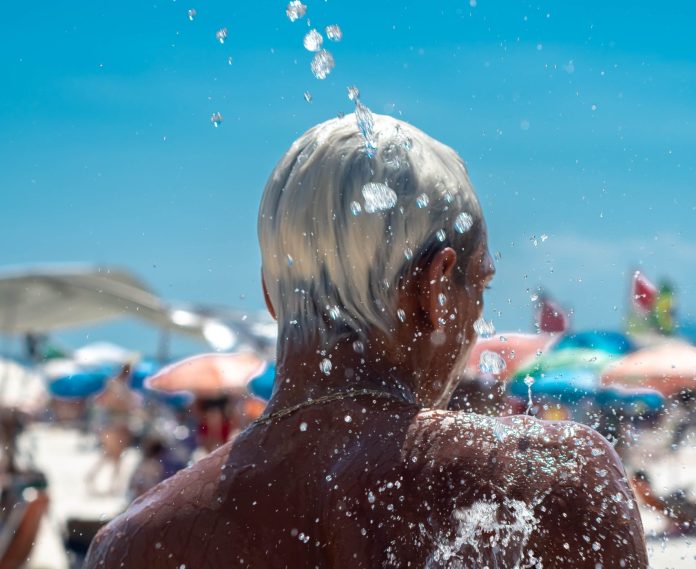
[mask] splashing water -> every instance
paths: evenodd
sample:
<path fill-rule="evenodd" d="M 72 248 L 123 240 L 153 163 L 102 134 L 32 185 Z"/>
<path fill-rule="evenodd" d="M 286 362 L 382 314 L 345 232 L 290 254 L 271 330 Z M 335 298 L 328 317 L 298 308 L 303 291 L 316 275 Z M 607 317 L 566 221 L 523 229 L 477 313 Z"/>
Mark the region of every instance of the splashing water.
<path fill-rule="evenodd" d="M 506 368 L 505 360 L 497 353 L 489 350 L 485 350 L 480 354 L 479 367 L 482 373 L 498 374 Z"/>
<path fill-rule="evenodd" d="M 228 36 L 228 32 L 227 27 L 219 29 L 216 33 L 216 39 L 223 45 Z"/>
<path fill-rule="evenodd" d="M 305 91 L 304 94 L 304 98 L 306 102 L 311 103 L 312 99 L 313 99 L 312 95 L 309 91 Z"/>
<path fill-rule="evenodd" d="M 327 358 L 325 358 L 320 361 L 319 367 L 321 371 L 324 375 L 330 375 L 330 374 L 332 370 L 332 362 Z"/>
<path fill-rule="evenodd" d="M 402 309 L 398 309 L 397 311 L 397 315 L 398 319 L 402 322 L 405 322 L 406 318 L 406 314 L 404 310 Z"/>
<path fill-rule="evenodd" d="M 358 340 L 354 341 L 352 345 L 355 352 L 360 354 L 364 353 L 364 346 L 363 342 L 362 342 Z"/>
<path fill-rule="evenodd" d="M 367 213 L 375 213 L 389 210 L 395 206 L 397 202 L 397 196 L 395 192 L 385 184 L 381 183 L 366 183 L 362 189 L 362 194 L 365 201 L 365 206 L 364 208 Z"/>
<path fill-rule="evenodd" d="M 341 28 L 337 25 L 329 25 L 324 29 L 328 39 L 335 42 L 340 42 L 343 36 Z"/>
<path fill-rule="evenodd" d="M 220 125 L 223 121 L 223 117 L 221 113 L 219 112 L 214 112 L 211 116 L 210 120 L 214 127 L 216 128 L 220 126 Z"/>
<path fill-rule="evenodd" d="M 429 197 L 424 193 L 421 194 L 416 197 L 416 206 L 421 209 L 426 208 L 429 204 Z"/>
<path fill-rule="evenodd" d="M 351 212 L 354 216 L 358 216 L 362 211 L 362 207 L 359 202 L 355 201 L 351 202 L 350 207 Z"/>
<path fill-rule="evenodd" d="M 492 337 L 495 333 L 495 327 L 492 321 L 486 321 L 482 316 L 475 321 L 473 326 L 475 330 L 479 337 L 483 338 L 487 338 Z"/>
<path fill-rule="evenodd" d="M 305 49 L 312 52 L 316 52 L 320 50 L 323 43 L 323 37 L 316 29 L 312 29 L 304 36 L 303 43 Z"/>
<path fill-rule="evenodd" d="M 523 379 L 524 383 L 527 387 L 528 391 L 528 397 L 527 408 L 525 414 L 529 415 L 533 407 L 532 386 L 534 385 L 535 381 L 534 377 L 528 375 Z"/>
<path fill-rule="evenodd" d="M 444 242 L 446 239 L 446 232 L 443 230 L 445 229 L 441 229 L 436 232 L 436 237 L 440 242 Z"/>
<path fill-rule="evenodd" d="M 429 536 L 424 525 L 420 525 L 421 532 L 433 542 L 434 549 L 425 564 L 426 569 L 443 567 L 476 569 L 508 567 L 518 569 L 535 566 L 526 563 L 524 557 L 525 547 L 538 523 L 531 506 L 520 500 L 504 498 L 502 503 L 486 500 L 475 501 L 467 508 L 458 509 L 453 512 L 453 517 L 458 526 L 455 535 Z"/>
<path fill-rule="evenodd" d="M 293 0 L 289 2 L 286 8 L 286 15 L 291 22 L 294 22 L 301 18 L 305 15 L 307 8 L 308 7 L 298 0 Z"/>
<path fill-rule="evenodd" d="M 327 51 L 322 49 L 317 52 L 312 60 L 310 67 L 313 74 L 317 79 L 323 80 L 329 75 L 335 66 L 335 62 L 333 56 Z"/>
<path fill-rule="evenodd" d="M 367 155 L 371 158 L 376 154 L 377 146 L 374 130 L 374 118 L 369 108 L 362 104 L 360 100 L 356 98 L 356 104 L 355 115 L 358 128 L 363 138 Z"/>
<path fill-rule="evenodd" d="M 188 12 L 188 19 L 191 21 L 193 21 L 197 14 L 197 11 L 194 9 L 189 9 Z"/>
<path fill-rule="evenodd" d="M 347 86 L 348 98 L 349 100 L 355 102 L 359 99 L 360 95 L 359 89 L 355 86 L 349 86 L 348 88 Z"/>
<path fill-rule="evenodd" d="M 455 218 L 454 227 L 455 231 L 461 234 L 465 233 L 472 227 L 473 223 L 473 219 L 471 215 L 466 212 L 462 212 Z"/>

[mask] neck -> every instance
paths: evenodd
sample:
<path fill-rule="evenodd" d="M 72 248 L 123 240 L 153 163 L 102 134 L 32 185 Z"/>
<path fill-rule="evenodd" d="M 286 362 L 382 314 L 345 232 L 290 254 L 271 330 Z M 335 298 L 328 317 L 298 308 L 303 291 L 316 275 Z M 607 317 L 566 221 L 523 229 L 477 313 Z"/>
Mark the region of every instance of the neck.
<path fill-rule="evenodd" d="M 359 344 L 356 349 L 352 341 L 343 340 L 327 351 L 317 345 L 299 347 L 279 346 L 276 381 L 273 395 L 268 406 L 269 413 L 310 400 L 332 394 L 368 389 L 389 394 L 408 403 L 417 404 L 416 390 L 413 384 L 415 374 L 395 365 L 366 342 L 361 352 Z"/>

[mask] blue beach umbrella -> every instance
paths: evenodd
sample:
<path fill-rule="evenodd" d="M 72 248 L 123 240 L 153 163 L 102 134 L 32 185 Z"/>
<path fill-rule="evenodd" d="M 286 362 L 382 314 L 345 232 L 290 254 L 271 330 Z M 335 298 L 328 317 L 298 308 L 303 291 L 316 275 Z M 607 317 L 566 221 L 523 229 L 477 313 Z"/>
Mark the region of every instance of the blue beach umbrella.
<path fill-rule="evenodd" d="M 48 383 L 48 391 L 55 397 L 70 399 L 76 399 L 85 398 L 100 392 L 104 388 L 107 381 L 111 375 L 107 370 L 97 369 L 98 370 L 81 371 L 68 375 L 56 378 Z"/>
<path fill-rule="evenodd" d="M 657 412 L 663 407 L 665 399 L 663 395 L 656 391 L 651 389 L 639 388 L 623 388 L 619 386 L 612 386 L 608 387 L 603 387 L 598 393 L 596 399 L 598 404 L 604 408 L 609 409 L 629 415 L 634 416 Z"/>
<path fill-rule="evenodd" d="M 561 368 L 549 371 L 542 372 L 529 376 L 534 379 L 531 389 L 532 396 L 551 398 L 567 403 L 574 402 L 587 397 L 593 398 L 601 388 L 598 375 L 592 370 L 580 368 Z M 522 377 L 518 376 L 507 385 L 509 390 L 512 395 L 524 398 L 528 397 L 528 386 Z"/>
<path fill-rule="evenodd" d="M 576 348 L 596 350 L 615 355 L 623 355 L 635 351 L 636 348 L 632 340 L 626 335 L 616 331 L 594 330 L 577 332 L 566 335 L 557 342 L 552 349 L 556 351 L 569 348 Z"/>
<path fill-rule="evenodd" d="M 254 395 L 265 400 L 269 400 L 272 394 L 273 390 L 276 373 L 276 368 L 275 363 L 269 363 L 261 374 L 250 380 L 248 387 L 249 391 Z"/>

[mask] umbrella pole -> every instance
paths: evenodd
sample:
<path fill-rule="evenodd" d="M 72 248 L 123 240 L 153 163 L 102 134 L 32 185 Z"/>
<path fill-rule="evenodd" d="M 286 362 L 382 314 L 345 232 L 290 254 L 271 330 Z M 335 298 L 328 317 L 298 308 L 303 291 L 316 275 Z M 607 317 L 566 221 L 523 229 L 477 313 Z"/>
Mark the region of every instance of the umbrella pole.
<path fill-rule="evenodd" d="M 11 307 L 7 310 L 3 328 L 8 331 L 5 341 L 5 347 L 6 355 L 9 355 L 10 338 L 12 337 L 12 332 L 16 323 L 16 316 L 17 312 L 16 307 L 16 302 L 12 302 L 8 305 Z M 2 400 L 6 386 L 7 381 L 9 374 L 9 366 L 3 366 L 3 371 L 0 378 L 0 400 Z"/>
<path fill-rule="evenodd" d="M 165 326 L 160 329 L 158 352 L 157 358 L 160 364 L 166 363 L 170 358 L 170 348 L 171 330 L 169 326 Z"/>

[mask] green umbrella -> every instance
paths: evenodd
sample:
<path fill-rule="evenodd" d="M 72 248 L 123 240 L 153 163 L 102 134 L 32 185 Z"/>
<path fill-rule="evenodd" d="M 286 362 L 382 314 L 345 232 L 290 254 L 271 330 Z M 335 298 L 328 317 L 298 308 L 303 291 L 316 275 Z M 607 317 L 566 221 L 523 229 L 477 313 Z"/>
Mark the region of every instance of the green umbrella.
<path fill-rule="evenodd" d="M 547 351 L 540 356 L 534 358 L 524 366 L 520 368 L 514 376 L 513 381 L 522 379 L 528 375 L 537 378 L 544 374 L 563 369 L 571 369 L 593 371 L 599 374 L 606 366 L 619 358 L 602 350 L 598 350 L 582 348 L 568 348 L 555 351 Z"/>

